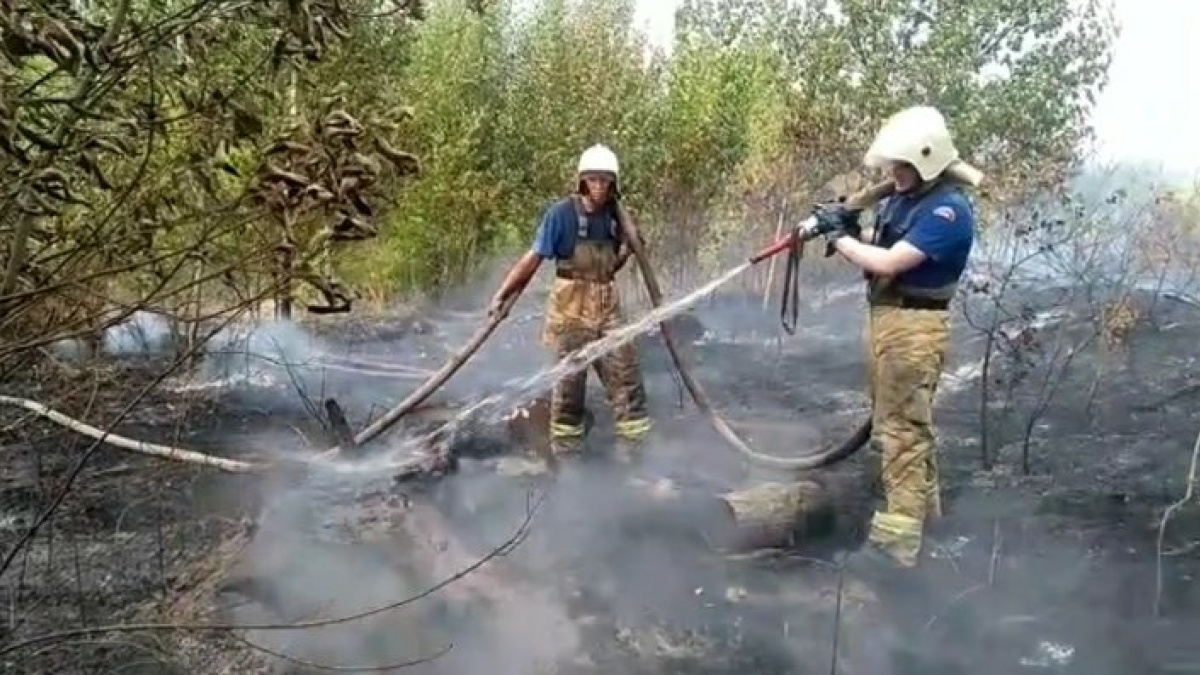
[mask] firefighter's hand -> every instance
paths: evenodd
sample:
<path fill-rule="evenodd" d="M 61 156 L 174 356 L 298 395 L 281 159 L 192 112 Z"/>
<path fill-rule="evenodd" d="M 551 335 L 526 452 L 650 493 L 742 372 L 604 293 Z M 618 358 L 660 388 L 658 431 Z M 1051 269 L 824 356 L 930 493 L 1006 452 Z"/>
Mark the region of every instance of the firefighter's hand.
<path fill-rule="evenodd" d="M 615 263 L 614 272 L 617 272 L 621 270 L 632 256 L 632 249 L 626 245 L 621 247 Z"/>
<path fill-rule="evenodd" d="M 849 237 L 855 240 L 859 240 L 861 236 L 861 227 L 855 223 L 842 226 L 831 230 L 823 234 L 825 241 L 831 248 L 833 244 L 844 237 Z"/>
<path fill-rule="evenodd" d="M 501 291 L 496 293 L 491 300 L 488 307 L 487 313 L 488 319 L 504 318 L 508 310 L 508 296 Z"/>
<path fill-rule="evenodd" d="M 861 232 L 859 221 L 861 210 L 848 207 L 842 203 L 834 202 L 832 203 L 819 204 L 814 207 L 814 213 L 817 223 L 815 233 L 826 237 L 827 241 L 834 241 L 838 238 L 849 235 L 857 237 Z"/>

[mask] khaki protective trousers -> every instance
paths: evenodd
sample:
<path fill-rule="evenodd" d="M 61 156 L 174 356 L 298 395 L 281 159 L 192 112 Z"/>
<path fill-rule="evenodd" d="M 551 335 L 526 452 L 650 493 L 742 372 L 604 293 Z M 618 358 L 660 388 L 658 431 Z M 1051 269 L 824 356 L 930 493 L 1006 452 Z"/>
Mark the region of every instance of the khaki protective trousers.
<path fill-rule="evenodd" d="M 622 319 L 615 284 L 556 278 L 550 294 L 542 336 L 543 342 L 553 350 L 559 360 L 620 326 Z M 595 361 L 592 365 L 604 388 L 615 419 L 616 433 L 625 441 L 638 441 L 652 429 L 652 422 L 648 416 L 646 395 L 635 344 L 627 343 Z M 574 449 L 575 443 L 584 437 L 585 399 L 588 370 L 584 369 L 560 380 L 554 387 L 551 399 L 551 439 L 557 449 Z"/>
<path fill-rule="evenodd" d="M 948 344 L 950 318 L 947 310 L 912 309 L 886 306 L 872 306 L 867 324 L 867 344 L 869 348 L 869 395 L 872 401 L 873 445 L 882 454 L 880 476 L 885 496 L 884 509 L 873 514 L 868 540 L 892 555 L 903 566 L 914 566 L 920 553 L 925 520 L 941 516 L 940 489 L 932 414 L 933 403 Z"/>

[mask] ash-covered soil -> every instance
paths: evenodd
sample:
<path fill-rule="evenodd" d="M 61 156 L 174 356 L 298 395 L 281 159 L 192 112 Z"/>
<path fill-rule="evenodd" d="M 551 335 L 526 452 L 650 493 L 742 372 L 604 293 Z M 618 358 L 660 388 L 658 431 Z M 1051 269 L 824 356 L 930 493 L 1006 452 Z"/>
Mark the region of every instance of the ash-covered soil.
<path fill-rule="evenodd" d="M 815 477 L 831 486 L 839 508 L 836 521 L 786 550 L 731 554 L 714 549 L 712 494 L 790 476 L 746 465 L 717 437 L 679 390 L 657 336 L 646 338 L 642 350 L 657 428 L 639 463 L 613 462 L 603 395 L 594 382 L 588 396 L 597 419 L 588 453 L 550 473 L 518 461 L 496 425 L 466 426 L 454 439 L 463 456 L 457 475 L 396 483 L 386 471 L 260 477 L 227 475 L 105 448 L 94 454 L 55 515 L 0 577 L 4 646 L 53 630 L 134 621 L 208 621 L 283 624 L 356 614 L 415 596 L 506 542 L 535 502 L 537 508 L 519 545 L 429 597 L 368 617 L 307 630 L 262 629 L 235 633 L 136 632 L 93 636 L 2 654 L 8 672 L 327 672 L 317 666 L 381 668 L 451 649 L 434 661 L 405 669 L 422 673 L 829 673 L 836 643 L 839 673 L 1200 673 L 1200 503 L 1180 508 L 1157 547 L 1162 511 L 1184 493 L 1189 460 L 1200 424 L 1194 345 L 1200 337 L 1200 308 L 1139 294 L 1138 305 L 1155 310 L 1128 335 L 1127 346 L 1102 356 L 1087 339 L 1091 307 L 1053 313 L 1063 298 L 1045 289 L 1024 299 L 1037 344 L 1014 356 L 1000 350 L 989 363 L 986 441 L 980 425 L 982 332 L 960 320 L 937 411 L 947 517 L 934 528 L 925 568 L 895 591 L 840 577 L 831 559 L 857 543 L 873 500 L 870 451 Z M 335 397 L 358 427 L 419 385 L 419 375 L 387 364 L 434 370 L 473 330 L 480 315 L 436 310 L 416 319 L 319 330 L 274 327 L 257 335 L 253 348 L 305 365 L 285 371 L 268 360 L 226 353 L 205 363 L 195 383 L 174 379 L 138 407 L 118 432 L 229 456 L 309 455 L 331 444 L 318 418 L 323 397 Z M 690 336 L 686 357 L 722 412 L 762 452 L 799 455 L 847 435 L 865 414 L 861 298 L 852 293 L 804 306 L 796 335 L 780 334 L 777 304 L 764 312 L 760 298 L 707 300 L 692 313 L 707 332 Z M 90 442 L 18 411 L 3 410 L 0 550 L 9 551 L 49 501 Z M 494 393 L 549 362 L 537 340 L 539 299 L 528 299 L 485 349 L 436 398 L 451 403 Z M 128 398 L 134 372 L 100 387 L 88 419 L 101 424 Z M 24 385 L 4 393 L 60 401 L 63 393 Z M 388 455 L 406 434 L 397 432 L 368 449 L 373 457 Z M 76 414 L 86 409 L 92 390 L 71 392 Z M 266 656 L 234 636 L 291 659 Z"/>

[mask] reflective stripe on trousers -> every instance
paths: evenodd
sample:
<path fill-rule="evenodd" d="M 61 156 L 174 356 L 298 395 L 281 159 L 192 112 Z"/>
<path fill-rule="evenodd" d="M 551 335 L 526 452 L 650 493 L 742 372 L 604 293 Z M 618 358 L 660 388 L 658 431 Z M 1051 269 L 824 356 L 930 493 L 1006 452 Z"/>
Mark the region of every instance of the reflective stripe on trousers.
<path fill-rule="evenodd" d="M 612 282 L 586 281 L 582 279 L 611 279 L 616 261 L 616 251 L 611 243 L 578 239 L 569 266 L 578 279 L 555 278 L 548 300 L 542 337 L 545 344 L 552 349 L 559 360 L 620 326 L 622 319 L 617 289 Z M 617 435 L 627 439 L 641 438 L 651 429 L 652 423 L 648 416 L 645 390 L 636 345 L 630 341 L 591 363 L 603 386 L 614 417 Z M 553 440 L 572 441 L 582 438 L 586 431 L 584 422 L 588 368 L 558 380 L 554 387 L 551 398 L 551 436 Z"/>

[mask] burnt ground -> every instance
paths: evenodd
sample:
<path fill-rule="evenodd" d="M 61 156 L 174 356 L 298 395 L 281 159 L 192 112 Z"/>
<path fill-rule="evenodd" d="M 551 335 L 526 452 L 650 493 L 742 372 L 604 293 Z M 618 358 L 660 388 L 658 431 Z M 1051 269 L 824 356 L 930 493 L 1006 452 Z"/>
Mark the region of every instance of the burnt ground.
<path fill-rule="evenodd" d="M 54 516 L 0 578 L 1 646 L 52 630 L 135 621 L 291 622 L 350 614 L 416 594 L 504 541 L 522 520 L 532 495 L 545 497 L 519 547 L 431 597 L 370 619 L 310 630 L 254 630 L 244 637 L 293 660 L 270 659 L 226 633 L 135 632 L 64 641 L 0 655 L 6 672 L 329 672 L 313 665 L 379 667 L 454 647 L 440 658 L 409 673 L 829 673 L 836 638 L 840 673 L 1200 673 L 1200 545 L 1200 503 L 1180 510 L 1167 532 L 1163 558 L 1155 545 L 1162 511 L 1184 492 L 1189 455 L 1200 423 L 1190 385 L 1200 378 L 1193 351 L 1200 336 L 1200 309 L 1160 300 L 1097 379 L 1097 352 L 1082 348 L 1063 370 L 1064 356 L 1086 330 L 1089 307 L 1077 307 L 1077 318 L 1041 327 L 1022 382 L 1009 386 L 1022 367 L 998 356 L 991 367 L 987 470 L 981 467 L 979 333 L 961 324 L 937 410 L 947 517 L 932 531 L 927 566 L 897 592 L 841 578 L 828 561 L 859 539 L 870 507 L 872 458 L 867 451 L 817 478 L 836 488 L 837 520 L 789 550 L 732 555 L 713 550 L 710 494 L 789 476 L 744 465 L 684 403 L 656 338 L 645 340 L 643 354 L 657 429 L 642 462 L 631 467 L 608 460 L 607 413 L 594 383 L 589 394 L 597 419 L 588 454 L 554 474 L 514 475 L 504 438 L 493 425 L 467 426 L 455 439 L 463 457 L 459 473 L 436 481 L 395 483 L 387 471 L 262 478 L 228 475 L 105 449 L 95 454 Z M 865 413 L 860 300 L 852 295 L 803 309 L 799 333 L 780 337 L 776 308 L 729 298 L 703 303 L 695 313 L 709 333 L 687 347 L 689 361 L 723 413 L 764 452 L 795 455 L 847 433 Z M 328 445 L 309 406 L 334 395 L 357 426 L 415 386 L 418 381 L 326 369 L 284 373 L 265 361 L 226 354 L 208 362 L 202 375 L 209 382 L 235 374 L 226 384 L 182 391 L 178 379 L 149 397 L 116 431 L 229 456 L 301 455 Z M 89 442 L 13 410 L 3 410 L 0 547 L 6 553 L 55 494 Z M 436 367 L 467 336 L 478 317 L 434 312 L 421 318 L 315 331 L 272 329 L 271 338 L 295 361 L 322 347 L 350 358 Z M 537 318 L 519 314 L 440 395 L 451 402 L 494 392 L 547 361 L 536 342 Z M 91 420 L 109 420 L 147 365 L 134 364 L 99 386 Z M 10 385 L 5 393 L 72 402 L 71 411 L 83 411 L 92 392 L 89 385 Z M 400 433 L 371 448 L 375 458 L 398 446 Z M 1162 561 L 1161 616 L 1155 616 L 1157 564 Z M 1045 288 L 1029 305 L 1062 303 Z M 1021 471 L 1027 428 L 1029 473 Z"/>

